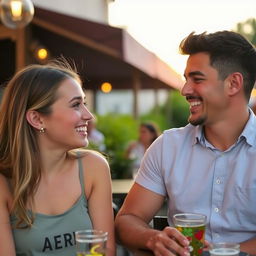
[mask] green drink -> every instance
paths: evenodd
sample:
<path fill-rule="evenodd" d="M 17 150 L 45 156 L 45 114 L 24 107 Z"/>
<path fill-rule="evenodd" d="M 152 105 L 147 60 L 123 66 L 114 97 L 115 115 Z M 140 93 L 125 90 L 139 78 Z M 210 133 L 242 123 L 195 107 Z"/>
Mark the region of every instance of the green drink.
<path fill-rule="evenodd" d="M 204 242 L 205 236 L 206 216 L 201 214 L 187 213 L 183 213 L 181 214 L 177 214 L 173 216 L 173 221 L 175 226 L 183 235 L 187 237 L 187 238 L 190 242 L 189 249 L 190 247 L 190 255 L 193 256 L 201 256 L 203 252 Z"/>

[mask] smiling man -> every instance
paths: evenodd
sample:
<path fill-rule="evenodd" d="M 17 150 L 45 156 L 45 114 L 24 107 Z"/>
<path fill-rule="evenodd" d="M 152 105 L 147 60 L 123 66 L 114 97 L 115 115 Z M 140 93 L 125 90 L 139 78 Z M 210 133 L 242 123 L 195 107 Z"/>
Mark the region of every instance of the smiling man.
<path fill-rule="evenodd" d="M 183 128 L 167 130 L 157 139 L 147 151 L 141 165 L 135 182 L 116 218 L 116 228 L 120 241 L 129 248 L 142 248 L 152 250 L 157 256 L 189 255 L 188 246 L 188 241 L 180 232 L 173 228 L 172 217 L 175 213 L 186 212 L 202 213 L 207 216 L 206 238 L 207 242 L 235 242 L 240 243 L 241 250 L 256 255 L 256 174 L 255 170 L 256 148 L 256 117 L 248 106 L 250 95 L 256 79 L 256 49 L 249 42 L 238 33 L 227 31 L 221 31 L 210 34 L 204 33 L 197 35 L 192 33 L 180 43 L 181 53 L 189 55 L 184 75 L 186 80 L 181 92 L 188 102 L 190 106 L 189 124 Z M 168 201 L 168 220 L 171 227 L 166 227 L 163 231 L 153 230 L 148 224 L 161 207 L 166 197 Z"/>

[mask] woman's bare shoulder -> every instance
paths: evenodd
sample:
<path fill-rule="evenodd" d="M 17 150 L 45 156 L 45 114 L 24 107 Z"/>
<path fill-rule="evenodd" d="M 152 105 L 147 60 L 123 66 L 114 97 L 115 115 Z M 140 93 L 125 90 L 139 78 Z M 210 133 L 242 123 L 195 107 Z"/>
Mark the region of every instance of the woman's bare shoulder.
<path fill-rule="evenodd" d="M 104 177 L 109 176 L 110 172 L 110 168 L 107 160 L 105 156 L 104 156 L 100 153 L 96 151 L 88 150 L 86 153 L 80 156 L 81 157 L 84 170 L 84 172 L 88 175 L 92 177 L 96 177 L 98 179 L 99 176 Z"/>
<path fill-rule="evenodd" d="M 104 155 L 97 151 L 84 149 L 79 149 L 72 153 L 71 157 L 77 158 L 81 158 L 84 163 L 84 161 L 88 162 L 93 161 L 97 163 L 100 163 L 104 165 L 108 165 L 108 163 L 107 159 Z"/>
<path fill-rule="evenodd" d="M 84 171 L 88 174 L 89 173 L 93 173 L 91 174 L 102 172 L 100 171 L 106 172 L 110 172 L 109 165 L 107 159 L 104 155 L 97 151 L 85 149 L 80 149 L 78 150 L 72 151 L 69 155 L 70 158 L 76 159 L 80 158 L 81 159 Z"/>
<path fill-rule="evenodd" d="M 81 158 L 83 159 L 83 163 L 91 164 L 91 167 L 93 167 L 93 165 L 97 168 L 101 166 L 102 168 L 105 167 L 105 168 L 109 166 L 108 162 L 105 156 L 100 153 L 96 151 L 89 151 Z"/>

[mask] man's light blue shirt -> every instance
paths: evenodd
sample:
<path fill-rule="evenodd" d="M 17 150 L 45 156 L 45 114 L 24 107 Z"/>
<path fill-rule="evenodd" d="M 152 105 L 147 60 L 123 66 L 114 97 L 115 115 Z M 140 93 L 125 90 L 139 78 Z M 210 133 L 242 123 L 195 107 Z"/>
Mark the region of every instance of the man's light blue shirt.
<path fill-rule="evenodd" d="M 206 239 L 211 242 L 243 242 L 256 236 L 256 121 L 256 117 L 250 109 L 250 117 L 242 133 L 239 137 L 236 143 L 227 150 L 223 152 L 217 149 L 206 140 L 201 126 L 193 126 L 189 124 L 186 127 L 167 130 L 158 138 L 146 152 L 136 179 L 137 183 L 152 191 L 168 198 L 168 216 L 169 224 L 172 225 L 172 216 L 176 213 L 185 212 L 204 213 L 207 217 L 207 226 Z"/>

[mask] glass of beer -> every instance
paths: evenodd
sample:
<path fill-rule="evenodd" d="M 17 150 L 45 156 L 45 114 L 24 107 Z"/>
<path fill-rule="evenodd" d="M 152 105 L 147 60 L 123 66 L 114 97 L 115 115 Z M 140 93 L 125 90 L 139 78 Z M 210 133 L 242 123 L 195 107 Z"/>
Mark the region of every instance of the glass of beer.
<path fill-rule="evenodd" d="M 173 221 L 175 228 L 179 230 L 190 242 L 189 247 L 191 256 L 201 256 L 203 252 L 204 243 L 205 235 L 206 220 L 207 218 L 205 215 L 196 213 L 178 213 L 180 214 L 175 214 L 173 217 Z"/>
<path fill-rule="evenodd" d="M 107 232 L 105 232 L 97 230 L 81 230 L 75 232 L 76 246 L 77 256 L 106 256 L 106 250 L 107 236 Z"/>
<path fill-rule="evenodd" d="M 240 245 L 237 243 L 222 242 L 220 243 L 214 243 L 210 245 L 210 249 L 209 251 L 211 256 L 238 256 L 240 252 Z"/>

